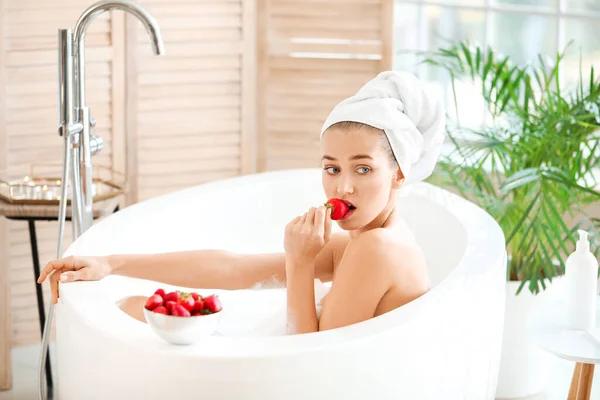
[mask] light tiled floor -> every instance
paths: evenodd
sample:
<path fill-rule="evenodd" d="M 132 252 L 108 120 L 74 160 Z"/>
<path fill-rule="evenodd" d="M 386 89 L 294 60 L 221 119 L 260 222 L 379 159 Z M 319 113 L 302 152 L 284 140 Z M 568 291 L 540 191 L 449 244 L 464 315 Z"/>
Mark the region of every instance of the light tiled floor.
<path fill-rule="evenodd" d="M 13 390 L 4 392 L 0 392 L 0 400 L 38 400 L 38 372 L 39 346 L 32 346 L 15 349 L 13 351 Z M 551 383 L 546 393 L 535 397 L 521 400 L 566 400 L 568 391 L 573 370 L 573 364 L 566 361 L 560 360 L 557 364 L 550 379 Z M 591 398 L 593 400 L 600 400 L 600 367 L 595 370 L 595 385 Z"/>
<path fill-rule="evenodd" d="M 40 354 L 40 346 L 30 346 L 13 349 L 12 355 L 13 373 L 13 389 L 10 391 L 0 391 L 0 400 L 38 400 L 38 366 Z M 53 349 L 51 345 L 50 353 L 53 356 Z M 51 357 L 51 360 L 54 365 L 55 358 Z"/>

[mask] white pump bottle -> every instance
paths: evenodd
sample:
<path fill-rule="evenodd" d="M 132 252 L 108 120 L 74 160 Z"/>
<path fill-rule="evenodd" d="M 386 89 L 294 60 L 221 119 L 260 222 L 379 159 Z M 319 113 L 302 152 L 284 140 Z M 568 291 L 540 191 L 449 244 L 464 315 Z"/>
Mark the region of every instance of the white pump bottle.
<path fill-rule="evenodd" d="M 594 256 L 590 251 L 590 244 L 587 238 L 588 234 L 585 230 L 577 230 L 580 237 L 576 244 L 576 250 L 568 258 L 566 262 L 566 271 L 565 275 L 567 308 L 566 314 L 567 327 L 571 329 L 584 330 L 588 330 L 595 327 L 596 317 L 596 300 L 598 293 L 598 262 Z"/>

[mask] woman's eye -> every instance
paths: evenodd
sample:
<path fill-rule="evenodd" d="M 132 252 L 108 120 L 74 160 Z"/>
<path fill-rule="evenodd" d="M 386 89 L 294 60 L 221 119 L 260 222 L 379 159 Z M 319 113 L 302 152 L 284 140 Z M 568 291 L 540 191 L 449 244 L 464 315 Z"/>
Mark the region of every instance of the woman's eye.
<path fill-rule="evenodd" d="M 359 173 L 364 174 L 368 173 L 371 169 L 368 167 L 359 167 L 358 169 Z"/>
<path fill-rule="evenodd" d="M 329 173 L 337 173 L 339 172 L 339 168 L 335 167 L 326 167 L 325 170 Z"/>

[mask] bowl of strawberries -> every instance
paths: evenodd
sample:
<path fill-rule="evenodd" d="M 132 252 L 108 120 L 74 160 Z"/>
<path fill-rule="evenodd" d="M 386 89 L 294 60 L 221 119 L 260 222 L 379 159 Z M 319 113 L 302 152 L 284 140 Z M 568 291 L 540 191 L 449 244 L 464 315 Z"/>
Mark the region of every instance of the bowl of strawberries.
<path fill-rule="evenodd" d="M 194 344 L 203 337 L 214 333 L 221 317 L 223 308 L 218 295 L 214 294 L 203 296 L 196 292 L 187 292 L 179 291 L 167 292 L 160 287 L 147 300 L 144 307 L 145 319 L 153 331 L 160 337 L 171 344 L 184 345 Z"/>

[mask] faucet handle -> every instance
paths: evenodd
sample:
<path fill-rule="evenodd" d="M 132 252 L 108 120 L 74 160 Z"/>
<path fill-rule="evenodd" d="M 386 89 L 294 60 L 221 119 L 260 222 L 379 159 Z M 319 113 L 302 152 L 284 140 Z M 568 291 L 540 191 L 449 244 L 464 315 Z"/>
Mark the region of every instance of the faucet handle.
<path fill-rule="evenodd" d="M 90 152 L 92 156 L 102 150 L 104 146 L 104 142 L 102 138 L 93 134 L 90 134 Z"/>

